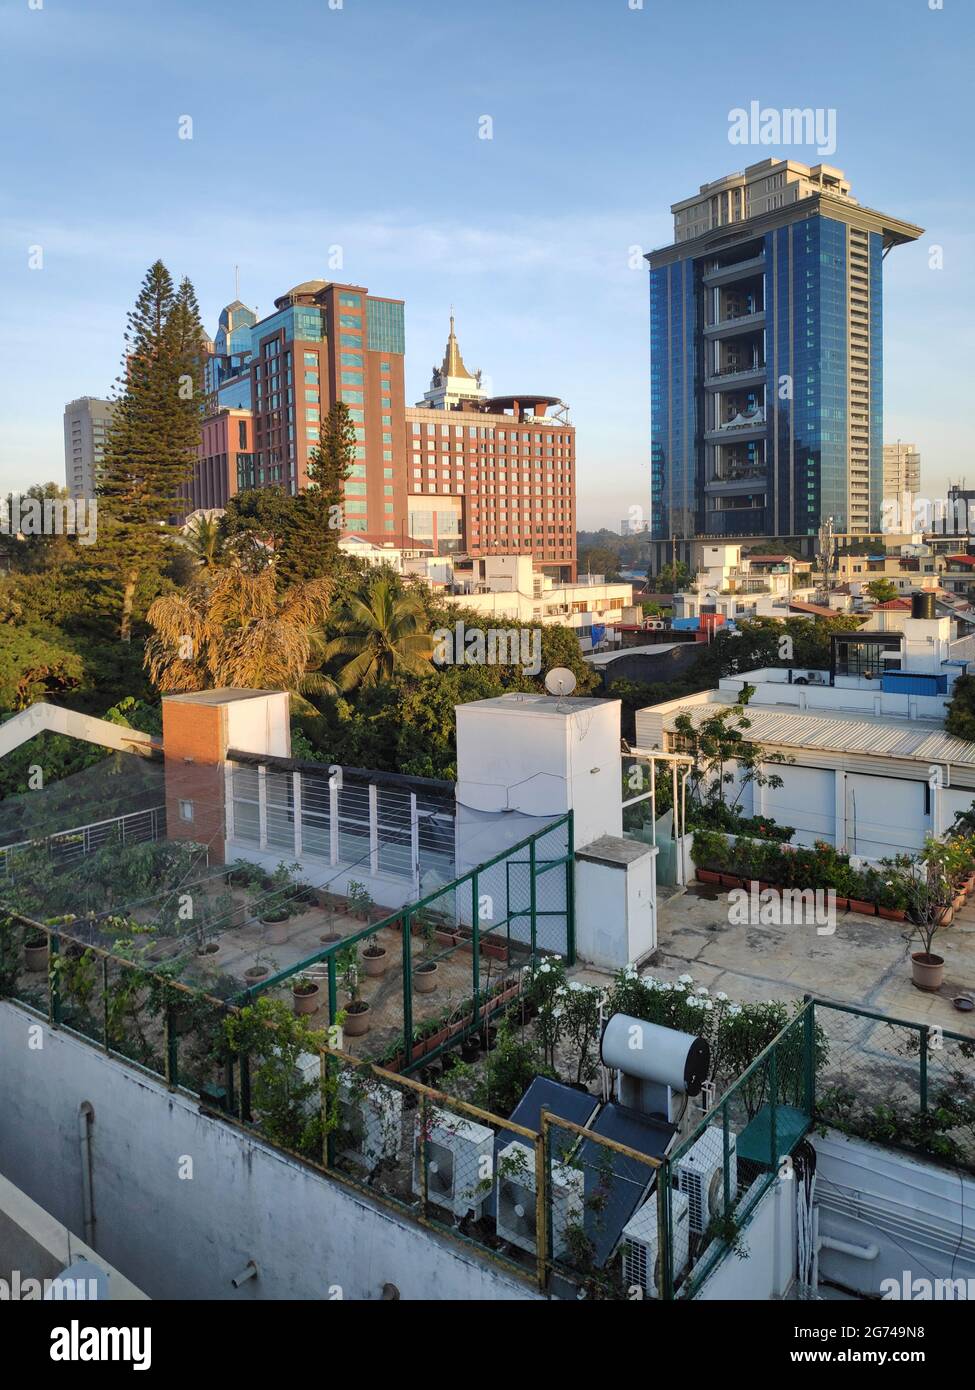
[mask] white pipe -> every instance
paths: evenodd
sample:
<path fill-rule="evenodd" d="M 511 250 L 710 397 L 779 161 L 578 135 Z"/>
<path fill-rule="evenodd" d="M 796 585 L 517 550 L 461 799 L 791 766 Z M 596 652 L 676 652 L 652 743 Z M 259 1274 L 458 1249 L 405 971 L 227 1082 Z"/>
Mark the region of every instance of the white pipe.
<path fill-rule="evenodd" d="M 875 1243 L 868 1246 L 855 1245 L 829 1236 L 821 1236 L 818 1241 L 818 1248 L 832 1250 L 865 1261 L 875 1260 L 879 1254 L 879 1246 Z"/>
<path fill-rule="evenodd" d="M 95 1222 L 93 1196 L 91 1142 L 91 1127 L 94 1117 L 93 1107 L 86 1101 L 79 1107 L 79 1136 L 81 1152 L 83 1217 L 84 1240 L 90 1248 L 95 1249 L 94 1236 L 94 1228 Z"/>

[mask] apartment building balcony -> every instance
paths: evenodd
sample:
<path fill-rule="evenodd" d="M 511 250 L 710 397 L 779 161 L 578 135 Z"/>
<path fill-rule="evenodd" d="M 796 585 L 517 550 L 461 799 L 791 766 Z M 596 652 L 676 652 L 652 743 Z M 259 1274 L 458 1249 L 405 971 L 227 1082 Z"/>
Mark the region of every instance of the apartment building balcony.
<path fill-rule="evenodd" d="M 766 258 L 763 252 L 761 255 L 729 265 L 720 267 L 704 273 L 703 278 L 703 284 L 710 287 L 730 284 L 753 276 L 757 273 L 763 273 L 766 267 Z"/>
<path fill-rule="evenodd" d="M 765 309 L 753 313 L 725 318 L 713 324 L 705 325 L 704 330 L 705 337 L 711 340 L 722 340 L 747 333 L 759 328 L 764 328 L 766 320 Z"/>
<path fill-rule="evenodd" d="M 760 408 L 748 416 L 738 415 L 732 420 L 705 432 L 705 442 L 711 444 L 741 443 L 758 440 L 766 436 L 768 425 L 764 410 Z"/>
<path fill-rule="evenodd" d="M 716 475 L 705 483 L 705 493 L 716 496 L 732 496 L 751 492 L 765 487 L 767 480 L 767 473 L 764 465 L 757 464 L 751 467 L 729 470 L 722 475 Z"/>
<path fill-rule="evenodd" d="M 714 372 L 705 376 L 704 389 L 716 391 L 725 391 L 733 388 L 765 385 L 767 376 L 767 366 L 763 363 L 745 368 Z"/>

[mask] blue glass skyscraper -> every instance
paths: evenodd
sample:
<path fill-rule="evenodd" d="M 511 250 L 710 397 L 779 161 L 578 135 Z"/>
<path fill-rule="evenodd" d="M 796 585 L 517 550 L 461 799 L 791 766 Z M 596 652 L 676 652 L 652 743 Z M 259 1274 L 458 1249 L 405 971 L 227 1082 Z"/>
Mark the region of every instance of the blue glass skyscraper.
<path fill-rule="evenodd" d="M 917 239 L 922 229 L 858 205 L 839 169 L 771 159 L 702 187 L 698 195 L 674 205 L 675 243 L 649 254 L 651 314 L 651 532 L 654 540 L 673 543 L 697 537 L 813 537 L 828 516 L 838 533 L 866 534 L 879 529 L 883 488 L 882 261 L 889 248 Z"/>

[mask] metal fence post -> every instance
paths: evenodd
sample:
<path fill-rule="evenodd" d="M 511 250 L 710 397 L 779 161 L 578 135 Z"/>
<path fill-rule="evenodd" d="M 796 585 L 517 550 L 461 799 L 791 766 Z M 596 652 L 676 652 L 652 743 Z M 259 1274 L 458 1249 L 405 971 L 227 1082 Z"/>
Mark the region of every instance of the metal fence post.
<path fill-rule="evenodd" d="M 575 963 L 575 929 L 574 856 L 574 816 L 571 810 L 567 814 L 567 861 L 565 866 L 566 874 L 566 952 L 567 964 L 571 965 Z"/>
<path fill-rule="evenodd" d="M 671 1182 L 670 1165 L 669 1160 L 665 1157 L 657 1171 L 657 1212 L 658 1246 L 659 1252 L 657 1274 L 658 1297 L 662 1300 L 673 1300 L 673 1253 L 671 1247 L 671 1231 L 669 1194 Z"/>
<path fill-rule="evenodd" d="M 730 1212 L 732 1206 L 730 1164 L 730 1132 L 727 1099 L 722 1106 L 723 1173 L 724 1202 L 723 1215 L 727 1216 Z"/>
<path fill-rule="evenodd" d="M 549 1131 L 550 1121 L 549 1112 L 543 1109 L 541 1113 L 541 1132 L 535 1140 L 536 1222 L 536 1276 L 540 1291 L 546 1291 L 551 1239 L 551 1226 L 549 1218 L 550 1193 L 548 1156 L 550 1152 L 550 1140 Z"/>
<path fill-rule="evenodd" d="M 420 1194 L 422 1217 L 427 1218 L 428 1199 L 429 1119 L 429 1100 L 425 1091 L 420 1094 L 419 1101 L 419 1159 L 421 1171 L 420 1178 Z"/>
<path fill-rule="evenodd" d="M 536 959 L 537 952 L 537 907 L 536 866 L 536 842 L 533 838 L 529 846 L 530 888 L 530 944 L 532 961 Z"/>
<path fill-rule="evenodd" d="M 408 1067 L 412 1061 L 413 1030 L 412 1009 L 412 965 L 411 961 L 412 951 L 411 935 L 412 927 L 412 913 L 404 908 L 402 916 L 403 1021 L 404 1039 L 404 1066 Z"/>
<path fill-rule="evenodd" d="M 920 1109 L 922 1113 L 926 1113 L 928 1109 L 928 1068 L 930 1031 L 928 1025 L 921 1025 L 919 1029 L 919 1073 Z"/>
<path fill-rule="evenodd" d="M 472 926 L 472 984 L 473 1016 L 475 1023 L 479 1016 L 480 974 L 479 956 L 480 950 L 479 903 L 479 878 L 476 869 L 471 876 Z"/>
<path fill-rule="evenodd" d="M 803 1023 L 804 1096 L 806 1113 L 811 1120 L 814 1116 L 816 1099 L 815 1091 L 816 1073 L 816 1026 L 815 1001 L 812 996 L 806 996 Z"/>
<path fill-rule="evenodd" d="M 779 1164 L 778 1159 L 777 1119 L 778 1095 L 777 1049 L 773 1047 L 769 1057 L 768 1068 L 770 1129 L 769 1133 L 771 1164 L 773 1171 L 777 1173 Z"/>

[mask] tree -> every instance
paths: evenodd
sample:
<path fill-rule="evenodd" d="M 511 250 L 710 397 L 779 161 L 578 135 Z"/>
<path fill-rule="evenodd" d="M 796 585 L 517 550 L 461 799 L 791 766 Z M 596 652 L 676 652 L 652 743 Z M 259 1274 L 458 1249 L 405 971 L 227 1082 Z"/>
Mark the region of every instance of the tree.
<path fill-rule="evenodd" d="M 378 684 L 401 674 L 424 676 L 432 673 L 433 638 L 425 627 L 423 606 L 415 596 L 400 592 L 386 575 L 373 575 L 366 579 L 359 592 L 349 598 L 346 609 L 336 625 L 337 635 L 324 645 L 323 660 L 346 659 L 338 675 L 338 685 L 343 690 Z"/>
<path fill-rule="evenodd" d="M 975 677 L 968 675 L 962 675 L 955 682 L 946 715 L 945 726 L 947 732 L 968 741 L 975 742 Z"/>
<path fill-rule="evenodd" d="M 673 593 L 689 589 L 694 581 L 688 566 L 679 560 L 676 565 L 668 564 L 664 565 L 653 580 L 651 586 L 653 591 L 663 593 Z"/>
<path fill-rule="evenodd" d="M 328 580 L 318 579 L 278 593 L 272 567 L 253 575 L 235 566 L 217 570 L 211 580 L 203 576 L 189 589 L 159 598 L 151 606 L 147 616 L 153 632 L 146 644 L 145 663 L 153 681 L 161 691 L 189 691 L 226 687 L 299 690 L 312 657 L 314 632 L 324 622 L 333 588 Z"/>
<path fill-rule="evenodd" d="M 877 604 L 889 602 L 898 596 L 897 586 L 888 578 L 879 578 L 869 582 L 866 586 L 867 593 Z"/>
<path fill-rule="evenodd" d="M 212 568 L 222 563 L 225 557 L 226 546 L 221 526 L 221 519 L 209 517 L 201 513 L 188 522 L 183 538 L 186 546 L 196 564 L 201 568 Z"/>
<path fill-rule="evenodd" d="M 229 554 L 248 572 L 255 573 L 274 563 L 280 556 L 288 533 L 295 523 L 294 516 L 297 500 L 276 484 L 263 487 L 246 489 L 228 499 L 224 515 L 219 522 L 220 539 L 224 553 Z"/>
<path fill-rule="evenodd" d="M 764 763 L 783 764 L 791 760 L 781 753 L 769 753 L 759 744 L 748 739 L 747 732 L 752 725 L 744 710 L 756 688 L 745 684 L 735 705 L 719 709 L 696 724 L 688 714 L 679 714 L 674 721 L 674 731 L 679 740 L 680 751 L 690 754 L 693 759 L 689 781 L 691 800 L 702 806 L 729 806 L 731 810 L 737 809 L 746 786 L 781 788 L 784 782 L 775 774 L 766 774 L 763 770 Z M 737 781 L 739 790 L 729 802 L 726 798 L 726 792 Z"/>
<path fill-rule="evenodd" d="M 171 553 L 174 530 L 171 523 L 181 504 L 181 491 L 189 481 L 199 445 L 202 419 L 202 328 L 192 284 L 184 278 L 176 292 L 169 272 L 160 260 L 149 268 L 126 330 L 120 395 L 116 397 L 114 417 L 107 438 L 103 473 L 97 489 L 101 503 L 99 553 L 119 589 L 119 634 L 126 642 L 131 636 L 135 598 L 140 578 L 146 570 L 163 568 Z"/>
<path fill-rule="evenodd" d="M 299 494 L 295 530 L 287 538 L 282 564 L 284 574 L 290 581 L 311 579 L 335 573 L 338 566 L 345 482 L 353 471 L 356 446 L 355 428 L 347 404 L 336 400 L 321 423 L 319 444 L 309 454 L 307 487 Z"/>

